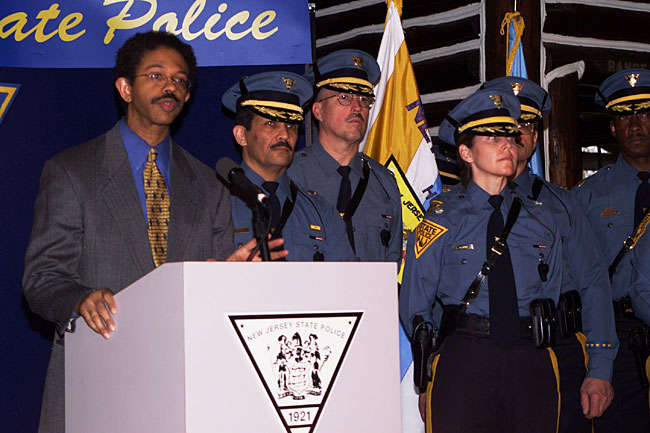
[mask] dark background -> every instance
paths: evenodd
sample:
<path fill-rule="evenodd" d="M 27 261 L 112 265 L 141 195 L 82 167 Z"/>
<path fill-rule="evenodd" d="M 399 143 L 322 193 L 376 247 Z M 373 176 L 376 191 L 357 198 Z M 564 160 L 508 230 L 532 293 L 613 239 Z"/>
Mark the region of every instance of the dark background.
<path fill-rule="evenodd" d="M 31 228 L 33 210 L 40 174 L 45 161 L 62 150 L 82 143 L 107 131 L 119 120 L 120 115 L 115 98 L 111 69 L 40 69 L 0 68 L 0 83 L 13 83 L 21 86 L 0 126 L 0 225 L 2 232 L 0 245 L 0 431 L 26 433 L 37 431 L 42 393 L 53 333 L 51 325 L 31 313 L 22 295 L 21 286 L 25 252 Z M 187 105 L 171 129 L 173 138 L 195 156 L 211 167 L 224 155 L 240 161 L 232 135 L 233 122 L 222 108 L 221 97 L 224 91 L 243 76 L 269 70 L 287 70 L 299 73 L 304 72 L 304 65 L 199 68 L 198 82 Z M 102 399 L 101 395 L 87 397 Z M 305 141 L 301 135 L 299 146 Z"/>

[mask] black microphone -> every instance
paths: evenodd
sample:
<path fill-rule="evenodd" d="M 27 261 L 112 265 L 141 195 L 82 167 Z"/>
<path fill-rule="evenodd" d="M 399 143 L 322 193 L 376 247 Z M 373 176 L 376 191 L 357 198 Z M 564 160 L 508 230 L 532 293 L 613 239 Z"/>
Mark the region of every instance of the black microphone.
<path fill-rule="evenodd" d="M 260 188 L 250 181 L 244 173 L 243 169 L 228 157 L 222 157 L 217 163 L 215 167 L 217 175 L 220 179 L 230 190 L 231 194 L 240 198 L 248 205 L 254 207 L 264 204 L 267 197 Z"/>

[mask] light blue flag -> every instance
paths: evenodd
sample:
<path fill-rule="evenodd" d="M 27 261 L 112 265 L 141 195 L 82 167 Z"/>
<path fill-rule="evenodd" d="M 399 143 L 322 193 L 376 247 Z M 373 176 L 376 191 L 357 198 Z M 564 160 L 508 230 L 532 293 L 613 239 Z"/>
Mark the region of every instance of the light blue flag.
<path fill-rule="evenodd" d="M 524 78 L 528 78 L 528 77 L 522 45 L 520 44 L 514 58 L 510 75 Z M 539 145 L 533 154 L 527 166 L 531 169 L 532 173 L 543 178 L 544 178 Z M 512 23 L 513 19 L 509 28 L 509 47 L 513 46 L 515 42 L 515 25 Z"/>

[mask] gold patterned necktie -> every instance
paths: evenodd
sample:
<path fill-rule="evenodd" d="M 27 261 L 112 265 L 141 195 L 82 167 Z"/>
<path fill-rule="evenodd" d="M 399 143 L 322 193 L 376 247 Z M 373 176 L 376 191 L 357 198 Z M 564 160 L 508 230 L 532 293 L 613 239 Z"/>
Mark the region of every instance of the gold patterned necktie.
<path fill-rule="evenodd" d="M 156 267 L 165 263 L 167 252 L 167 239 L 170 214 L 170 201 L 168 191 L 164 179 L 157 166 L 156 161 L 158 153 L 153 147 L 148 153 L 147 160 L 144 171 L 144 184 L 148 222 L 148 234 L 153 260 Z"/>

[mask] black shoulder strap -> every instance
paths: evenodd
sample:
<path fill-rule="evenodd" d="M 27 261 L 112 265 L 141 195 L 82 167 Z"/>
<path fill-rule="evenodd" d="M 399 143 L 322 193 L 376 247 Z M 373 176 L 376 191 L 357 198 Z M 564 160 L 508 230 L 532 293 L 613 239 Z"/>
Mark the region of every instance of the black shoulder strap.
<path fill-rule="evenodd" d="M 641 236 L 645 231 L 646 227 L 650 221 L 650 209 L 648 209 L 645 214 L 643 219 L 631 234 L 623 241 L 623 245 L 619 251 L 617 255 L 611 264 L 608 269 L 609 273 L 610 283 L 615 273 L 617 266 L 629 250 L 633 249 L 636 243 Z"/>
<path fill-rule="evenodd" d="M 360 180 L 351 199 L 346 208 L 343 219 L 347 222 L 351 220 L 356 211 L 368 185 L 370 168 L 369 163 L 365 160 L 363 160 L 363 176 Z"/>
<path fill-rule="evenodd" d="M 488 274 L 493 268 L 498 258 L 504 253 L 507 246 L 506 241 L 509 234 L 520 213 L 522 204 L 521 199 L 515 197 L 509 210 L 503 232 L 495 241 L 491 248 L 491 251 L 489 256 L 479 272 L 472 282 L 461 302 L 461 308 L 466 309 L 469 305 L 478 295 L 481 286 Z"/>
<path fill-rule="evenodd" d="M 537 201 L 537 199 L 541 191 L 543 186 L 543 182 L 540 178 L 536 176 L 533 183 L 532 190 L 532 197 L 531 195 L 532 200 Z"/>
<path fill-rule="evenodd" d="M 296 200 L 298 189 L 296 185 L 290 180 L 290 185 L 291 199 L 286 198 L 282 208 L 282 212 L 280 220 L 276 229 L 274 233 L 282 233 L 283 228 L 292 212 L 294 208 Z"/>

